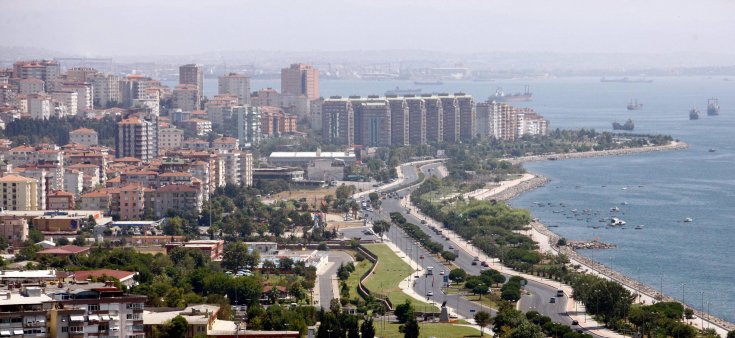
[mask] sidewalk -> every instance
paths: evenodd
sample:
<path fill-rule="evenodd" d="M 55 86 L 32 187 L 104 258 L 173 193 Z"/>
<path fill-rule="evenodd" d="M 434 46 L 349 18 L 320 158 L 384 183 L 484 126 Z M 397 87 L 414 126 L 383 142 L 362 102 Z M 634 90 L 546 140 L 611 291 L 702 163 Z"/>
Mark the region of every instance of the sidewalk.
<path fill-rule="evenodd" d="M 566 307 L 568 315 L 574 320 L 579 321 L 579 326 L 599 336 L 612 338 L 625 337 L 617 333 L 604 328 L 602 325 L 589 318 L 583 318 L 584 314 L 580 315 L 574 312 L 575 306 L 575 302 L 571 299 L 572 291 L 571 286 L 561 284 L 558 282 L 531 275 L 520 273 L 501 264 L 495 259 L 486 255 L 480 250 L 469 244 L 462 238 L 454 232 L 448 229 L 444 229 L 442 224 L 423 214 L 416 206 L 411 203 L 410 194 L 403 197 L 403 205 L 414 210 L 417 217 L 426 221 L 428 225 L 441 228 L 455 246 L 462 249 L 470 255 L 479 257 L 480 260 L 488 262 L 489 267 L 507 275 L 519 276 L 545 285 L 563 290 L 568 295 Z M 530 178 L 523 177 L 517 180 L 518 182 L 512 185 L 501 186 L 493 189 L 495 194 L 516 185 L 525 180 L 533 178 L 533 174 Z M 576 308 L 579 309 L 579 303 Z M 582 317 L 582 320 L 577 319 Z"/>

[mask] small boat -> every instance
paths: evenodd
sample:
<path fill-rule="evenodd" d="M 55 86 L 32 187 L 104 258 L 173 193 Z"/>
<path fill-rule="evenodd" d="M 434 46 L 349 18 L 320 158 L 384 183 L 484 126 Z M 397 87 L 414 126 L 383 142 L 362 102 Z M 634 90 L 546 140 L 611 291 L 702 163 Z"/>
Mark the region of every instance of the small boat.
<path fill-rule="evenodd" d="M 688 223 L 693 222 L 693 219 L 690 217 L 686 217 L 684 220 L 685 223 Z"/>
<path fill-rule="evenodd" d="M 620 204 L 624 205 L 628 205 L 628 203 L 629 202 L 625 201 Z"/>
<path fill-rule="evenodd" d="M 636 225 L 634 229 L 638 230 L 643 229 L 644 225 Z"/>
<path fill-rule="evenodd" d="M 692 108 L 689 112 L 689 119 L 692 120 L 698 120 L 699 118 L 699 110 L 695 108 Z"/>
<path fill-rule="evenodd" d="M 714 116 L 719 115 L 720 107 L 717 98 L 711 98 L 709 99 L 708 100 L 707 111 L 707 115 L 712 116 Z"/>
<path fill-rule="evenodd" d="M 643 105 L 643 104 L 638 103 L 637 99 L 633 100 L 635 101 L 631 100 L 630 102 L 627 106 L 627 110 L 638 110 L 642 109 Z"/>
<path fill-rule="evenodd" d="M 715 152 L 716 150 L 712 148 L 711 148 L 707 151 L 711 152 Z"/>
<path fill-rule="evenodd" d="M 613 217 L 612 219 L 611 217 L 610 225 L 613 226 L 622 226 L 626 224 L 626 222 L 618 218 Z"/>
<path fill-rule="evenodd" d="M 610 209 L 611 212 L 615 212 L 620 211 L 620 208 L 616 207 L 614 207 Z"/>

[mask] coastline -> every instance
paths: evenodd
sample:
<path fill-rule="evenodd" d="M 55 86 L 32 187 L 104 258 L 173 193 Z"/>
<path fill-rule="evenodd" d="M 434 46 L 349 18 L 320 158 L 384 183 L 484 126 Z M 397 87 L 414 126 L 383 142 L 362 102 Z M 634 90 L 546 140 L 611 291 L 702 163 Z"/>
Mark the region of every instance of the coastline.
<path fill-rule="evenodd" d="M 671 301 L 678 302 L 678 300 L 661 293 L 654 288 L 639 281 L 616 271 L 600 263 L 585 257 L 569 247 L 560 247 L 555 244 L 562 237 L 552 231 L 544 224 L 534 220 L 531 224 L 532 237 L 546 238 L 549 243 L 539 243 L 541 247 L 551 249 L 554 253 L 566 255 L 575 265 L 580 265 L 587 271 L 608 279 L 616 281 L 635 293 L 639 295 L 638 301 L 650 304 L 656 301 Z M 526 162 L 549 160 L 561 160 L 608 156 L 619 156 L 650 152 L 682 150 L 689 147 L 686 143 L 679 141 L 674 141 L 668 145 L 636 148 L 629 148 L 600 151 L 593 151 L 555 155 L 544 155 L 520 157 L 509 160 L 514 164 L 520 164 Z M 694 318 L 687 322 L 692 325 L 701 328 L 713 328 L 724 337 L 730 331 L 735 330 L 735 324 L 711 315 L 684 304 L 685 308 L 691 308 L 694 312 Z M 515 198 L 523 193 L 540 187 L 549 182 L 548 178 L 535 174 L 533 178 L 487 197 L 505 201 Z"/>

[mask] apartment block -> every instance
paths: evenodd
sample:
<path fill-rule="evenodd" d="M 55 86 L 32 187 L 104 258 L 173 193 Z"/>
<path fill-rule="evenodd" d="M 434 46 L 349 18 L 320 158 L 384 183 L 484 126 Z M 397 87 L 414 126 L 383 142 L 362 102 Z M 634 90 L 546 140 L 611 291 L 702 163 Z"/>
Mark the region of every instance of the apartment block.
<path fill-rule="evenodd" d="M 461 93 L 454 93 L 455 96 L 459 105 L 459 118 L 460 140 L 464 142 L 468 142 L 477 136 L 476 115 L 476 107 L 474 99 L 472 96 Z"/>
<path fill-rule="evenodd" d="M 50 93 L 50 95 L 53 100 L 63 104 L 67 110 L 67 115 L 73 116 L 77 115 L 78 107 L 77 101 L 78 93 L 74 91 L 64 90 L 66 91 L 55 91 Z"/>
<path fill-rule="evenodd" d="M 28 111 L 33 119 L 49 119 L 51 115 L 52 111 L 52 106 L 50 98 L 44 94 L 31 94 L 27 96 Z"/>
<path fill-rule="evenodd" d="M 439 143 L 443 142 L 443 138 L 444 134 L 443 129 L 443 109 L 441 100 L 438 96 L 428 95 L 423 95 L 421 96 L 425 103 L 426 107 L 426 136 L 427 142 L 434 142 Z"/>
<path fill-rule="evenodd" d="M 193 111 L 199 109 L 200 105 L 200 95 L 198 87 L 196 85 L 188 84 L 181 84 L 177 85 L 173 91 L 172 101 L 173 108 L 177 108 L 181 109 L 185 111 Z"/>
<path fill-rule="evenodd" d="M 405 99 L 409 110 L 409 143 L 412 145 L 422 145 L 427 143 L 427 119 L 426 104 L 424 100 L 420 97 L 407 96 Z"/>
<path fill-rule="evenodd" d="M 179 67 L 179 85 L 192 85 L 196 86 L 197 92 L 198 102 L 203 96 L 204 82 L 203 69 L 202 65 L 196 64 L 187 64 Z"/>
<path fill-rule="evenodd" d="M 45 92 L 45 81 L 35 78 L 29 78 L 27 79 L 21 79 L 19 82 L 19 94 L 37 94 Z"/>
<path fill-rule="evenodd" d="M 454 143 L 458 142 L 460 133 L 460 116 L 459 105 L 456 98 L 447 94 L 439 94 L 439 98 L 441 102 L 442 112 L 443 141 L 446 142 Z"/>
<path fill-rule="evenodd" d="M 128 157 L 134 157 L 147 162 L 158 156 L 157 143 L 157 121 L 152 122 L 140 117 L 130 117 L 123 120 L 118 123 L 118 132 L 115 143 L 116 147 L 116 152 L 115 154 L 117 158 Z"/>
<path fill-rule="evenodd" d="M 374 97 L 370 97 L 366 100 L 353 101 L 355 120 L 355 143 L 365 146 L 372 147 L 386 147 L 391 145 L 391 113 L 390 106 L 387 100 Z"/>
<path fill-rule="evenodd" d="M 227 94 L 236 96 L 240 105 L 251 105 L 250 92 L 250 78 L 242 74 L 232 73 L 228 73 L 228 74 L 218 77 L 218 94 L 222 95 Z"/>
<path fill-rule="evenodd" d="M 309 101 L 319 98 L 319 71 L 310 65 L 302 64 L 292 64 L 287 68 L 282 69 L 281 74 L 281 95 L 298 95 L 305 96 Z"/>
<path fill-rule="evenodd" d="M 80 128 L 69 132 L 69 141 L 70 143 L 86 145 L 87 146 L 94 146 L 98 145 L 98 134 L 95 130 L 87 128 Z"/>
<path fill-rule="evenodd" d="M 262 135 L 261 130 L 261 125 L 262 121 L 261 116 L 260 107 L 249 106 L 248 105 L 235 107 L 233 109 L 233 114 L 235 115 L 236 121 L 237 134 L 240 146 L 244 147 L 248 145 L 256 145 L 260 143 Z"/>
<path fill-rule="evenodd" d="M 0 234 L 6 241 L 10 245 L 17 247 L 21 247 L 28 238 L 29 230 L 28 222 L 25 218 L 14 216 L 2 216 L 0 219 Z"/>
<path fill-rule="evenodd" d="M 183 143 L 184 137 L 184 130 L 173 127 L 167 127 L 163 128 L 160 128 L 158 132 L 158 150 L 162 153 L 169 149 L 176 149 L 181 147 Z"/>
<path fill-rule="evenodd" d="M 93 105 L 96 107 L 104 108 L 123 103 L 120 94 L 120 77 L 109 74 L 96 74 L 93 78 L 89 80 L 92 84 L 93 88 Z"/>
<path fill-rule="evenodd" d="M 28 211 L 39 210 L 38 203 L 38 182 L 34 179 L 17 175 L 8 175 L 6 176 L 0 177 L 0 204 L 3 210 L 11 210 Z"/>
<path fill-rule="evenodd" d="M 407 102 L 404 98 L 392 97 L 388 97 L 387 100 L 389 104 L 391 113 L 391 145 L 398 146 L 405 146 L 409 145 L 409 111 Z"/>
<path fill-rule="evenodd" d="M 343 98 L 339 96 L 333 96 L 323 102 L 322 107 L 322 128 L 323 142 L 338 145 L 351 146 L 355 144 L 355 116 L 352 103 L 348 98 Z"/>

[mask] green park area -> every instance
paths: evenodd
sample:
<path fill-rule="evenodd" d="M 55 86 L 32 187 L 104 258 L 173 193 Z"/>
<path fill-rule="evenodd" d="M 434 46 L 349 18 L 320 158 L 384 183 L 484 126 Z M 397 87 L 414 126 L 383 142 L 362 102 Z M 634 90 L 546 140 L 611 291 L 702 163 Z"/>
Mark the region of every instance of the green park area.
<path fill-rule="evenodd" d="M 385 244 L 368 244 L 364 246 L 378 257 L 378 264 L 373 274 L 365 280 L 365 285 L 372 293 L 388 297 L 391 303 L 395 305 L 404 303 L 406 299 L 410 301 L 418 311 L 429 310 L 429 306 L 432 311 L 438 311 L 438 308 L 430 304 L 415 299 L 400 290 L 399 283 L 412 274 L 415 271 Z"/>
<path fill-rule="evenodd" d="M 419 337 L 423 338 L 426 337 L 480 337 L 480 331 L 472 327 L 467 326 L 442 323 L 420 323 Z M 404 334 L 399 332 L 399 328 L 400 324 L 394 323 L 385 323 L 385 324 L 375 321 L 376 336 L 387 338 L 403 338 Z"/>

